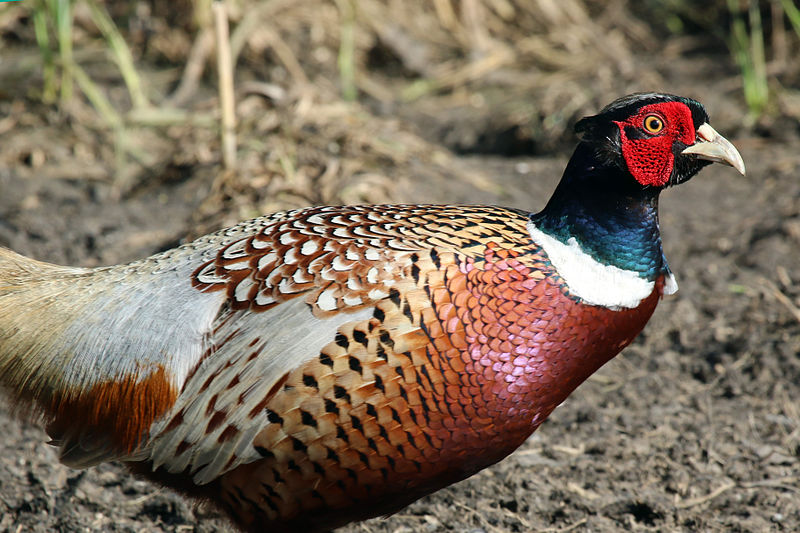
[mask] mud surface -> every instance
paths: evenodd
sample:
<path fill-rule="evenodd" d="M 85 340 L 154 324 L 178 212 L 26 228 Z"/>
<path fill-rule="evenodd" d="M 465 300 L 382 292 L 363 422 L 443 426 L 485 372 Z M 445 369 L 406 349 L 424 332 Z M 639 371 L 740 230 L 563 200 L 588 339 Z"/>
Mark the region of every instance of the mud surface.
<path fill-rule="evenodd" d="M 349 526 L 341 532 L 369 532 L 678 531 L 800 531 L 800 237 L 800 153 L 796 121 L 757 133 L 737 126 L 744 112 L 740 101 L 705 85 L 694 85 L 683 76 L 664 88 L 696 97 L 708 105 L 714 126 L 737 145 L 749 169 L 745 179 L 718 164 L 705 170 L 690 183 L 663 194 L 661 216 L 665 250 L 681 290 L 663 301 L 640 338 L 580 387 L 514 455 L 474 477 L 417 502 L 392 517 Z M 218 163 L 160 170 L 156 177 L 120 191 L 119 184 L 93 177 L 97 162 L 87 163 L 83 174 L 69 170 L 80 165 L 80 151 L 53 155 L 50 144 L 72 146 L 73 127 L 67 120 L 44 121 L 1 133 L 0 152 L 0 244 L 41 260 L 88 266 L 130 261 L 169 247 L 242 212 L 210 215 L 206 201 L 217 184 Z M 60 465 L 42 429 L 10 418 L 6 404 L 0 407 L 0 532 L 91 531 L 228 531 L 217 512 L 129 475 L 119 463 L 76 472 Z M 401 128 L 428 140 L 446 159 L 447 172 L 432 175 L 422 167 L 386 189 L 387 198 L 400 202 L 496 203 L 534 210 L 542 208 L 570 153 L 554 149 L 538 157 L 458 156 L 449 152 L 461 139 L 485 136 L 462 114 L 457 120 L 421 106 L 390 111 L 405 116 Z M 108 140 L 99 138 L 88 150 L 99 154 Z M 12 102 L 0 102 L 4 117 L 13 114 Z M 46 152 L 48 165 L 40 166 L 36 149 Z M 687 62 L 688 72 L 703 70 Z"/>

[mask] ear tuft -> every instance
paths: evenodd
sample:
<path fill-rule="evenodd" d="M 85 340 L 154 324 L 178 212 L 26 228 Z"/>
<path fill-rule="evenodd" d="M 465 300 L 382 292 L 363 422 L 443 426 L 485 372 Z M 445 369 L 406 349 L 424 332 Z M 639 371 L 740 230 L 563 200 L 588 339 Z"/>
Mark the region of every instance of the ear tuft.
<path fill-rule="evenodd" d="M 579 134 L 585 133 L 590 130 L 591 130 L 595 121 L 597 117 L 596 115 L 584 117 L 577 122 L 574 127 L 574 133 Z"/>

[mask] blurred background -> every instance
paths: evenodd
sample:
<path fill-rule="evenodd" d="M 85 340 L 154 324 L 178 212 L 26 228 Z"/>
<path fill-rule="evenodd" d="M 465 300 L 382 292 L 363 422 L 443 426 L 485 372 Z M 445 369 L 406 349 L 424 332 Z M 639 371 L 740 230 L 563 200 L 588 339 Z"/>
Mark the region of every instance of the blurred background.
<path fill-rule="evenodd" d="M 517 454 L 490 470 L 420 502 L 392 518 L 349 527 L 348 531 L 665 531 L 792 531 L 800 529 L 800 460 L 800 288 L 800 10 L 795 0 L 636 1 L 630 0 L 183 0 L 173 1 L 26 0 L 0 4 L 0 244 L 47 261 L 92 266 L 134 260 L 234 222 L 276 210 L 317 204 L 400 202 L 497 203 L 535 210 L 543 206 L 574 146 L 573 124 L 626 92 L 666 91 L 695 98 L 707 106 L 713 126 L 741 149 L 749 176 L 737 179 L 730 168 L 710 168 L 689 184 L 664 195 L 662 218 L 666 251 L 682 291 L 664 302 L 641 338 L 572 396 Z M 0 531 L 217 531 L 226 527 L 214 513 L 126 475 L 117 464 L 78 473 L 59 466 L 41 430 L 10 419 L 0 410 L 3 456 L 0 460 Z"/>
<path fill-rule="evenodd" d="M 23 0 L 0 5 L 0 113 L 0 162 L 20 174 L 87 181 L 94 195 L 121 200 L 155 187 L 202 179 L 190 226 L 199 233 L 273 210 L 319 203 L 348 203 L 411 200 L 400 191 L 418 190 L 414 200 L 434 195 L 438 181 L 461 182 L 502 194 L 502 185 L 452 162 L 454 155 L 513 156 L 567 156 L 573 144 L 572 124 L 620 95 L 636 91 L 660 90 L 699 98 L 708 107 L 716 127 L 730 136 L 797 136 L 800 105 L 800 11 L 793 0 L 664 1 L 522 0 L 314 0 L 226 1 L 223 5 L 229 33 L 236 140 L 228 166 L 224 166 L 220 135 L 223 125 L 218 94 L 220 75 L 212 0 L 176 1 Z M 97 262 L 110 260 L 97 251 Z"/>

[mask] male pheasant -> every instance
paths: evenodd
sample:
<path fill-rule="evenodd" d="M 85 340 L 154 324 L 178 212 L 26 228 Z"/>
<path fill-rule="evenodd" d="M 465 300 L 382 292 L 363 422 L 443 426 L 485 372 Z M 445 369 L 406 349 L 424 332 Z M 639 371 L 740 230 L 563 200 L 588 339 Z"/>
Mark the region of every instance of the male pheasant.
<path fill-rule="evenodd" d="M 684 182 L 713 160 L 745 170 L 736 148 L 709 126 L 705 109 L 695 100 L 664 94 L 638 94 L 621 98 L 575 126 L 582 137 L 551 200 L 539 214 L 491 206 L 387 205 L 307 208 L 259 217 L 133 264 L 93 269 L 70 268 L 41 263 L 0 248 L 0 383 L 18 409 L 42 418 L 63 463 L 78 468 L 120 459 L 139 474 L 219 506 L 244 531 L 324 531 L 348 522 L 395 511 L 418 498 L 494 464 L 517 448 L 580 383 L 632 341 L 648 321 L 660 297 L 677 289 L 662 251 L 658 222 L 658 199 L 661 189 Z"/>

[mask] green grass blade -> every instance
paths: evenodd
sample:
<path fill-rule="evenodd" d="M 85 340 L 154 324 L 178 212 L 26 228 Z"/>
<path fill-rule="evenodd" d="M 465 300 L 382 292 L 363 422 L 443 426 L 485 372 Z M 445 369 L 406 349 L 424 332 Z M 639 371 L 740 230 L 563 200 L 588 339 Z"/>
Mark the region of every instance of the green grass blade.
<path fill-rule="evenodd" d="M 56 98 L 56 67 L 53 52 L 50 46 L 50 41 L 47 23 L 47 9 L 44 2 L 38 1 L 33 9 L 33 20 L 35 36 L 42 60 L 43 85 L 42 92 L 42 101 L 48 104 L 55 102 Z"/>
<path fill-rule="evenodd" d="M 106 39 L 111 49 L 129 92 L 131 99 L 134 108 L 148 107 L 150 104 L 143 91 L 141 80 L 134 65 L 133 57 L 128 46 L 105 8 L 98 4 L 96 0 L 85 0 L 91 12 L 92 19 Z"/>
<path fill-rule="evenodd" d="M 56 17 L 56 24 L 59 47 L 60 64 L 62 68 L 61 79 L 61 93 L 60 97 L 62 106 L 68 105 L 73 96 L 73 71 L 72 66 L 74 63 L 73 57 L 72 34 L 72 8 L 70 0 L 57 0 L 55 13 Z"/>
<path fill-rule="evenodd" d="M 794 0 L 780 0 L 781 5 L 793 28 L 796 34 L 800 37 L 800 9 L 794 4 Z"/>

